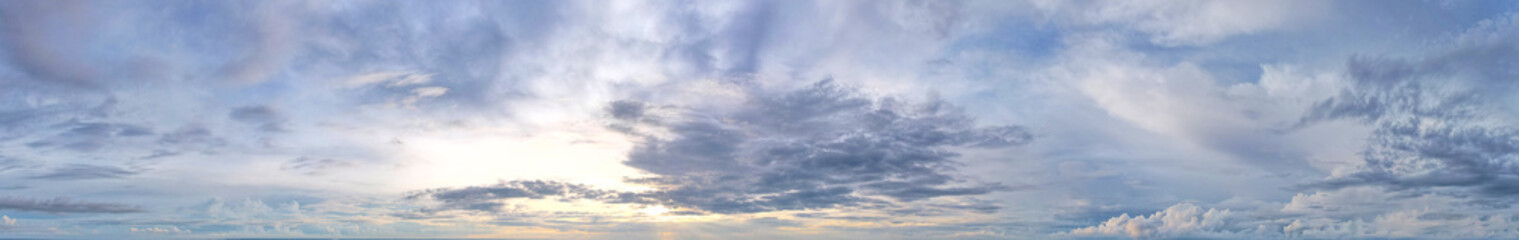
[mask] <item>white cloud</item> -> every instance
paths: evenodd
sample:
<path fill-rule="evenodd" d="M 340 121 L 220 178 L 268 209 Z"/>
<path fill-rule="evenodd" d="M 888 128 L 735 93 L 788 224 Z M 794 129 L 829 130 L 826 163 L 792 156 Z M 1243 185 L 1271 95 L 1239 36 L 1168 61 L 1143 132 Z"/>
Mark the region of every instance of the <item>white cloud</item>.
<path fill-rule="evenodd" d="M 1281 211 L 1285 213 L 1304 214 L 1354 214 L 1377 213 L 1393 206 L 1397 202 L 1389 200 L 1399 198 L 1396 194 L 1387 192 L 1379 187 L 1353 187 L 1334 191 L 1322 191 L 1311 193 L 1299 193 L 1290 200 L 1287 204 L 1282 207 Z"/>
<path fill-rule="evenodd" d="M 150 227 L 138 228 L 134 227 L 129 229 L 129 231 L 135 234 L 170 235 L 179 234 L 187 234 L 192 232 L 189 230 L 181 229 L 177 227 L 173 226 L 168 226 L 166 227 Z"/>
<path fill-rule="evenodd" d="M 350 88 L 370 85 L 375 84 L 386 83 L 384 87 L 398 87 L 428 83 L 432 81 L 433 74 L 425 74 L 406 71 L 391 71 L 389 72 L 378 72 L 361 74 L 349 77 L 342 81 L 344 86 Z"/>
<path fill-rule="evenodd" d="M 17 220 L 4 215 L 0 215 L 0 229 L 3 229 L 17 226 L 18 224 Z"/>
<path fill-rule="evenodd" d="M 428 86 L 430 87 L 419 87 L 411 90 L 412 95 L 400 100 L 398 103 L 392 104 L 396 106 L 410 108 L 420 101 L 438 97 L 447 93 L 449 89 L 444 87 Z"/>
<path fill-rule="evenodd" d="M 1152 43 L 1169 46 L 1194 45 L 1206 45 L 1239 35 L 1254 34 L 1291 27 L 1321 11 L 1328 5 L 1314 1 L 1253 1 L 1249 2 L 1202 0 L 1089 1 L 1062 1 L 1034 0 L 1033 5 L 1057 20 L 1070 20 L 1061 22 L 1083 24 L 1113 24 L 1149 34 Z"/>
<path fill-rule="evenodd" d="M 1126 214 L 1111 218 L 1097 225 L 1075 229 L 1064 233 L 1075 236 L 1124 236 L 1134 238 L 1222 237 L 1235 238 L 1274 238 L 1283 236 L 1313 239 L 1328 238 L 1508 238 L 1519 236 L 1519 226 L 1513 223 L 1519 212 L 1509 209 L 1472 209 L 1456 197 L 1434 195 L 1404 196 L 1376 187 L 1358 187 L 1308 194 L 1300 194 L 1278 208 L 1265 204 L 1241 211 L 1215 208 L 1203 208 L 1190 203 L 1181 203 L 1147 216 L 1130 217 Z"/>
<path fill-rule="evenodd" d="M 1131 217 L 1126 214 L 1112 218 L 1096 226 L 1082 228 L 1071 230 L 1068 234 L 1082 236 L 1127 236 L 1133 238 L 1168 238 L 1190 236 L 1222 230 L 1229 226 L 1236 214 L 1226 209 L 1205 209 L 1192 204 L 1182 203 L 1147 216 L 1137 216 Z"/>
<path fill-rule="evenodd" d="M 1422 209 L 1409 209 L 1385 213 L 1369 219 L 1358 218 L 1339 220 L 1324 218 L 1308 218 L 1286 219 L 1291 222 L 1281 229 L 1287 236 L 1307 238 L 1441 238 L 1464 239 L 1490 239 L 1519 237 L 1519 227 L 1513 220 L 1514 214 L 1470 214 Z"/>

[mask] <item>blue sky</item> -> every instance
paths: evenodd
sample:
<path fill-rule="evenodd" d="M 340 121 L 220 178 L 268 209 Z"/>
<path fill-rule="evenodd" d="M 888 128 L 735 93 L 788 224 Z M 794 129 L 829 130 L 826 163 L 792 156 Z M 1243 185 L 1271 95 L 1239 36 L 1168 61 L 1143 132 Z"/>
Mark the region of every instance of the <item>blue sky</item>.
<path fill-rule="evenodd" d="M 992 239 L 1231 238 L 1254 239 L 1519 238 L 1519 115 L 1519 65 L 1519 3 L 1506 1 L 1026 1 L 0 1 L 0 237 L 49 238 L 437 237 L 592 239 Z"/>

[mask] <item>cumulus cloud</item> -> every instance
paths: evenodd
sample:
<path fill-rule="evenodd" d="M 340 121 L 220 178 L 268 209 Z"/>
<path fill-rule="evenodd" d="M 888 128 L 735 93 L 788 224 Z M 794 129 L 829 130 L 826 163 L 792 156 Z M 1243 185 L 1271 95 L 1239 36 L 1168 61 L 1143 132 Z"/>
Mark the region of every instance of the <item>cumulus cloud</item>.
<path fill-rule="evenodd" d="M 1337 90 L 1299 109 L 1300 114 L 1278 114 L 1282 116 L 1295 116 L 1283 131 L 1297 135 L 1309 128 L 1329 128 L 1362 125 L 1369 128 L 1359 150 L 1347 164 L 1324 169 L 1327 176 L 1291 190 L 1305 190 L 1284 203 L 1259 202 L 1246 204 L 1234 199 L 1219 204 L 1232 206 L 1215 210 L 1232 212 L 1221 224 L 1169 224 L 1176 226 L 1198 226 L 1165 228 L 1165 221 L 1155 220 L 1153 216 L 1185 216 L 1176 211 L 1196 208 L 1195 204 L 1178 204 L 1149 217 L 1116 216 L 1094 226 L 1070 230 L 1068 234 L 1141 238 L 1227 237 L 1278 238 L 1287 237 L 1312 238 L 1511 238 L 1515 228 L 1506 225 L 1517 215 L 1511 210 L 1514 181 L 1513 166 L 1519 151 L 1511 103 L 1514 84 L 1508 80 L 1516 76 L 1507 63 L 1513 62 L 1514 38 L 1494 33 L 1513 22 L 1510 14 L 1479 22 L 1473 29 L 1439 40 L 1420 58 L 1357 56 L 1343 62 L 1341 83 L 1324 85 Z M 1201 215 L 1193 214 L 1197 222 L 1208 222 Z"/>
<path fill-rule="evenodd" d="M 1519 227 L 1514 227 L 1514 214 L 1462 214 L 1421 209 L 1409 209 L 1390 212 L 1366 220 L 1358 219 L 1342 220 L 1338 221 L 1329 219 L 1295 219 L 1281 229 L 1286 236 L 1309 238 L 1416 238 L 1427 237 L 1477 239 L 1510 238 L 1518 236 Z"/>
<path fill-rule="evenodd" d="M 1147 216 L 1142 215 L 1131 217 L 1126 214 L 1110 219 L 1097 226 L 1076 229 L 1069 232 L 1073 235 L 1112 236 L 1125 236 L 1133 238 L 1170 238 L 1196 236 L 1201 233 L 1205 233 L 1222 230 L 1229 226 L 1231 218 L 1235 217 L 1233 212 L 1226 209 L 1204 209 L 1198 206 L 1190 204 L 1179 204 Z"/>
<path fill-rule="evenodd" d="M 1503 238 L 1518 237 L 1519 227 L 1512 224 L 1519 215 L 1507 211 L 1473 211 L 1447 199 L 1427 198 L 1414 201 L 1403 199 L 1393 199 L 1395 207 L 1384 205 L 1355 209 L 1368 214 L 1317 213 L 1319 211 L 1268 210 L 1233 211 L 1214 208 L 1204 209 L 1191 204 L 1180 204 L 1147 216 L 1130 217 L 1126 214 L 1107 220 L 1099 225 L 1075 229 L 1061 234 L 1097 237 L 1170 238 L 1204 237 L 1209 238 L 1408 238 L 1430 237 L 1445 238 Z M 1289 205 L 1306 205 L 1304 197 L 1295 197 Z M 1339 207 L 1354 207 L 1348 202 L 1340 202 Z M 1314 193 L 1310 197 L 1336 193 Z"/>
<path fill-rule="evenodd" d="M 1503 207 L 1472 205 L 1464 196 L 1456 195 L 1412 194 L 1379 186 L 1358 186 L 1346 188 L 1298 194 L 1284 204 L 1265 203 L 1233 209 L 1219 208 L 1203 208 L 1191 203 L 1177 204 L 1148 216 L 1131 216 L 1124 214 L 1106 220 L 1094 226 L 1079 228 L 1062 233 L 1074 236 L 1122 236 L 1134 238 L 1298 238 L 1316 239 L 1333 238 L 1413 238 L 1426 237 L 1449 238 L 1510 238 L 1519 233 L 1512 223 L 1519 213 Z"/>
<path fill-rule="evenodd" d="M 243 199 L 229 199 L 213 198 L 183 209 L 198 218 L 216 220 L 266 220 L 271 218 L 288 217 L 301 213 L 302 206 L 298 201 L 294 201 L 270 204 L 258 199 L 247 198 Z"/>
<path fill-rule="evenodd" d="M 112 214 L 145 212 L 144 210 L 137 206 L 113 203 L 81 202 L 77 202 L 66 198 L 40 199 L 15 197 L 0 197 L 0 209 L 49 213 L 112 213 Z"/>
<path fill-rule="evenodd" d="M 1317 239 L 1340 238 L 1413 238 L 1426 237 L 1449 238 L 1513 238 L 1519 228 L 1511 224 L 1516 215 L 1509 213 L 1475 213 L 1446 209 L 1438 210 L 1412 206 L 1402 209 L 1384 209 L 1372 215 L 1352 217 L 1319 215 L 1311 213 L 1286 214 L 1270 210 L 1237 212 L 1226 209 L 1204 208 L 1185 203 L 1176 205 L 1150 215 L 1130 217 L 1126 214 L 1109 219 L 1095 226 L 1079 228 L 1058 234 L 1064 236 L 1089 237 L 1114 236 L 1140 239 L 1209 238 L 1298 238 Z"/>
<path fill-rule="evenodd" d="M 1310 193 L 1299 193 L 1292 197 L 1290 201 L 1281 208 L 1281 212 L 1295 214 L 1309 214 L 1323 216 L 1356 217 L 1365 217 L 1400 207 L 1400 205 L 1413 196 L 1408 196 L 1386 191 L 1382 188 L 1373 186 L 1360 186 L 1328 191 L 1322 191 Z"/>

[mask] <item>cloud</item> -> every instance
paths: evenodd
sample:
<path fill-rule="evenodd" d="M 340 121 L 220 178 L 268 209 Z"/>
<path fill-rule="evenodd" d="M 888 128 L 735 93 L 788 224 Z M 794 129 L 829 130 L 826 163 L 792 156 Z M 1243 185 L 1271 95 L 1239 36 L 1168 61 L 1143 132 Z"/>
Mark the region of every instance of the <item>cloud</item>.
<path fill-rule="evenodd" d="M 9 171 L 14 170 L 31 168 L 35 167 L 35 164 L 16 158 L 0 155 L 0 173 L 8 172 Z"/>
<path fill-rule="evenodd" d="M 57 214 L 62 213 L 106 213 L 115 214 L 144 212 L 144 210 L 136 206 L 113 203 L 76 202 L 66 198 L 42 199 L 43 200 L 29 198 L 11 197 L 0 197 L 0 209 L 49 213 Z"/>
<path fill-rule="evenodd" d="M 801 89 L 770 94 L 754 88 L 741 104 L 720 109 L 674 106 L 668 108 L 686 110 L 678 122 L 644 121 L 656 109 L 654 104 L 628 100 L 613 102 L 607 109 L 613 118 L 622 121 L 611 126 L 644 140 L 629 153 L 625 164 L 659 176 L 631 179 L 631 183 L 657 186 L 653 192 L 613 193 L 590 190 L 583 186 L 544 182 L 509 182 L 490 187 L 474 187 L 456 190 L 435 190 L 416 195 L 442 200 L 446 209 L 493 209 L 501 206 L 495 199 L 556 197 L 597 199 L 618 202 L 653 204 L 725 214 L 830 208 L 887 203 L 886 199 L 904 203 L 942 197 L 979 195 L 1012 188 L 995 183 L 978 184 L 954 173 L 957 155 L 947 147 L 1000 148 L 1024 144 L 1032 140 L 1031 134 L 1017 126 L 978 126 L 955 106 L 936 100 L 914 104 L 890 98 L 869 98 L 826 80 Z"/>
<path fill-rule="evenodd" d="M 281 170 L 294 171 L 309 175 L 319 175 L 331 170 L 339 168 L 351 167 L 355 166 L 355 162 L 334 159 L 330 158 L 322 158 L 300 157 L 286 163 L 281 166 Z"/>
<path fill-rule="evenodd" d="M 968 210 L 968 211 L 986 214 L 995 213 L 1003 207 L 997 205 L 994 201 L 974 199 L 967 199 L 969 200 L 948 203 L 930 204 L 930 206 L 948 209 Z"/>
<path fill-rule="evenodd" d="M 162 145 L 197 148 L 211 148 L 226 145 L 227 141 L 225 139 L 215 136 L 210 129 L 196 125 L 186 125 L 172 132 L 161 134 L 158 141 Z"/>
<path fill-rule="evenodd" d="M 621 120 L 636 120 L 643 117 L 645 113 L 645 110 L 648 106 L 643 102 L 627 100 L 619 100 L 610 103 L 607 110 L 613 118 Z"/>
<path fill-rule="evenodd" d="M 245 83 L 257 83 L 267 80 L 270 76 L 286 67 L 297 54 L 297 49 L 305 38 L 298 36 L 302 27 L 308 26 L 297 22 L 306 17 L 304 14 L 306 9 L 297 4 L 286 4 L 289 2 L 271 2 L 254 5 L 243 14 L 236 15 L 244 19 L 239 19 L 251 24 L 250 34 L 244 36 L 250 37 L 252 43 L 235 50 L 237 54 L 232 61 L 221 69 L 220 74 L 232 82 Z"/>
<path fill-rule="evenodd" d="M 1364 238 L 1448 238 L 1471 239 L 1513 238 L 1519 229 L 1512 223 L 1519 213 L 1503 207 L 1475 207 L 1458 195 L 1417 195 L 1378 186 L 1360 186 L 1349 188 L 1302 193 L 1283 204 L 1266 203 L 1234 209 L 1200 207 L 1191 203 L 1177 204 L 1148 216 L 1131 217 L 1126 213 L 1092 226 L 1074 229 L 1060 234 L 1074 236 L 1124 236 L 1134 238 L 1257 238 L 1266 239 L 1289 238 L 1323 239 Z"/>
<path fill-rule="evenodd" d="M 383 86 L 393 88 L 428 83 L 432 81 L 432 74 L 423 74 L 404 71 L 394 71 L 392 72 L 378 72 L 359 75 L 348 78 L 345 82 L 345 86 L 350 88 L 385 83 Z"/>
<path fill-rule="evenodd" d="M 183 229 L 173 226 L 168 226 L 166 227 L 150 227 L 138 228 L 134 227 L 129 229 L 130 232 L 136 234 L 170 235 L 187 234 L 192 232 L 189 230 Z"/>
<path fill-rule="evenodd" d="M 77 226 L 119 231 L 112 234 L 124 234 L 129 233 L 150 235 L 155 234 L 236 235 L 377 236 L 417 236 L 422 232 L 435 234 L 450 226 L 425 227 L 417 225 L 413 222 L 399 221 L 389 215 L 394 205 L 384 204 L 391 201 L 368 201 L 364 198 L 352 199 L 340 202 L 302 196 L 289 196 L 285 197 L 224 199 L 213 198 L 200 202 L 175 208 L 171 211 L 156 211 L 152 213 L 117 216 L 108 216 L 59 222 L 68 226 Z M 138 228 L 139 232 L 131 232 L 129 228 Z"/>
<path fill-rule="evenodd" d="M 746 220 L 746 223 L 763 225 L 773 227 L 797 227 L 802 226 L 802 223 L 796 221 L 781 219 L 774 217 L 765 217 L 761 218 L 755 218 Z"/>
<path fill-rule="evenodd" d="M 299 201 L 294 201 L 272 204 L 266 203 L 262 200 L 249 198 L 225 200 L 220 198 L 212 198 L 193 206 L 188 207 L 180 210 L 189 212 L 191 216 L 204 220 L 218 221 L 261 220 L 269 220 L 281 218 L 290 218 L 299 215 L 302 211 L 302 207 Z"/>
<path fill-rule="evenodd" d="M 1076 229 L 1068 232 L 1072 235 L 1101 236 L 1125 236 L 1133 238 L 1171 238 L 1195 236 L 1199 233 L 1203 233 L 1219 230 L 1229 225 L 1234 213 L 1226 209 L 1206 209 L 1190 204 L 1179 204 L 1147 216 L 1137 216 L 1131 217 L 1126 214 L 1110 219 L 1097 226 Z"/>
<path fill-rule="evenodd" d="M 229 118 L 242 122 L 258 126 L 258 130 L 269 132 L 283 132 L 288 130 L 285 125 L 286 119 L 273 108 L 265 105 L 247 106 L 233 109 L 229 114 Z"/>
<path fill-rule="evenodd" d="M 1328 5 L 1309 1 L 1281 1 L 1245 3 L 1185 0 L 1149 1 L 1032 1 L 1035 7 L 1063 23 L 1106 24 L 1122 26 L 1124 30 L 1132 30 L 1149 34 L 1151 43 L 1169 46 L 1205 45 L 1239 35 L 1255 34 L 1292 27 L 1295 22 L 1312 17 Z"/>
<path fill-rule="evenodd" d="M 404 107 L 410 107 L 421 101 L 442 96 L 450 90 L 444 87 L 429 86 L 431 87 L 419 87 L 412 90 L 412 96 L 409 96 L 401 100 L 398 105 Z"/>
<path fill-rule="evenodd" d="M 415 192 L 408 195 L 407 199 L 416 199 L 425 198 L 440 201 L 441 205 L 419 210 L 423 213 L 430 213 L 448 210 L 465 210 L 494 213 L 505 210 L 499 200 L 520 199 L 543 199 L 550 198 L 562 200 L 577 200 L 581 199 L 620 202 L 624 202 L 615 198 L 621 195 L 627 195 L 632 194 L 597 189 L 584 185 L 554 181 L 534 180 L 524 180 L 520 181 L 505 181 L 494 185 L 482 186 L 474 186 L 458 189 L 441 188 Z"/>
<path fill-rule="evenodd" d="M 1372 125 L 1375 129 L 1363 154 L 1363 163 L 1343 171 L 1309 187 L 1331 189 L 1363 185 L 1380 185 L 1402 190 L 1420 190 L 1437 189 L 1470 192 L 1485 196 L 1501 197 L 1519 194 L 1519 143 L 1519 125 L 1508 118 L 1516 112 L 1499 104 L 1509 97 L 1517 85 L 1508 80 L 1519 76 L 1508 66 L 1495 65 L 1491 63 L 1516 61 L 1519 50 L 1514 44 L 1519 38 L 1503 41 L 1459 41 L 1442 50 L 1435 56 L 1416 61 L 1363 57 L 1350 60 L 1346 68 L 1355 86 L 1315 105 L 1302 120 L 1303 125 L 1338 119 L 1353 119 Z"/>
<path fill-rule="evenodd" d="M 1311 193 L 1298 193 L 1286 204 L 1281 208 L 1281 212 L 1296 214 L 1310 214 L 1324 216 L 1357 217 L 1366 217 L 1397 208 L 1412 196 L 1402 196 L 1394 192 L 1389 192 L 1380 187 L 1370 186 L 1358 186 L 1329 191 L 1322 191 Z"/>
<path fill-rule="evenodd" d="M 1013 126 L 977 127 L 972 119 L 953 106 L 937 100 L 914 104 L 890 98 L 872 99 L 829 81 L 823 81 L 798 90 L 766 94 L 752 89 L 745 103 L 720 110 L 695 108 L 679 122 L 651 124 L 668 131 L 670 136 L 635 133 L 646 139 L 630 153 L 626 165 L 660 175 L 635 181 L 670 187 L 650 194 L 656 201 L 669 205 L 722 213 L 734 213 L 829 208 L 876 201 L 870 196 L 881 196 L 904 202 L 947 196 L 975 195 L 1008 189 L 996 184 L 967 184 L 969 180 L 953 174 L 956 154 L 942 148 L 953 146 L 997 148 L 1025 144 L 1033 137 L 1021 128 Z M 626 110 L 629 104 L 623 103 L 621 109 L 614 104 L 613 110 Z"/>
<path fill-rule="evenodd" d="M 1519 231 L 1515 226 L 1514 215 L 1489 215 L 1461 214 L 1419 209 L 1409 209 L 1386 213 L 1366 220 L 1356 219 L 1345 220 L 1317 219 L 1295 219 L 1281 229 L 1286 236 L 1305 238 L 1439 238 L 1462 239 L 1491 239 L 1519 237 L 1514 231 Z"/>
<path fill-rule="evenodd" d="M 63 123 L 54 124 L 53 128 L 61 128 L 66 130 L 52 137 L 39 141 L 28 143 L 28 146 L 35 148 L 52 147 L 59 147 L 71 150 L 85 152 L 95 151 L 112 144 L 127 141 L 133 138 L 150 136 L 154 134 L 153 130 L 147 127 L 129 124 L 104 123 L 96 122 L 81 122 L 74 119 Z"/>
<path fill-rule="evenodd" d="M 720 1 L 536 2 L 0 2 L 0 132 L 1 191 L 35 195 L 61 192 L 118 197 L 156 209 L 188 199 L 228 197 L 175 211 L 119 216 L 124 225 L 82 225 L 101 216 L 24 217 L 24 225 L 102 235 L 156 232 L 272 236 L 370 233 L 393 226 L 404 230 L 376 234 L 459 235 L 560 231 L 544 238 L 574 238 L 605 230 L 625 239 L 671 232 L 697 238 L 767 238 L 774 232 L 915 238 L 1038 236 L 1083 225 L 1096 235 L 1127 237 L 1238 237 L 1441 236 L 1501 238 L 1519 183 L 1514 104 L 1514 13 L 1482 21 L 1463 33 L 1448 29 L 1516 6 L 1505 3 L 1358 4 L 1303 1 L 1253 2 L 1189 1 L 947 1 L 814 2 Z M 528 150 L 559 150 L 554 144 L 573 141 L 577 158 L 591 165 L 530 159 L 537 153 L 490 148 L 521 136 Z M 613 209 L 666 208 L 663 214 L 615 216 L 583 212 L 552 212 L 566 205 Z M 306 190 L 332 201 L 327 207 L 257 197 Z M 355 200 L 356 196 L 440 186 L 448 187 L 409 193 L 412 200 Z M 558 170 L 580 172 L 567 179 L 517 175 L 561 175 Z M 900 97 L 925 91 L 943 94 L 924 98 Z M 1068 204 L 1091 211 L 1049 210 Z M 811 84 L 829 75 L 839 82 Z M 1308 181 L 1309 188 L 1282 188 Z"/>
<path fill-rule="evenodd" d="M 1 7 L 0 14 L 8 24 L 0 29 L 8 62 L 34 79 L 80 86 L 92 86 L 102 72 L 91 65 L 91 60 L 78 54 L 86 39 L 90 39 L 92 26 L 90 16 L 92 10 L 91 5 L 81 1 L 51 1 L 47 2 L 10 2 Z"/>
<path fill-rule="evenodd" d="M 1345 84 L 1338 92 L 1307 106 L 1287 131 L 1303 131 L 1307 128 L 1363 124 L 1371 129 L 1356 160 L 1329 170 L 1326 177 L 1295 189 L 1314 191 L 1295 194 L 1287 203 L 1230 204 L 1241 208 L 1202 208 L 1190 203 L 1178 204 L 1149 216 L 1131 217 L 1126 213 L 1093 226 L 1067 231 L 1074 236 L 1125 236 L 1135 238 L 1239 238 L 1465 238 L 1480 239 L 1513 237 L 1516 212 L 1510 210 L 1518 179 L 1514 165 L 1519 161 L 1519 129 L 1513 120 L 1512 92 L 1517 85 L 1508 80 L 1518 76 L 1507 64 L 1515 61 L 1517 39 L 1505 36 L 1514 22 L 1511 14 L 1480 22 L 1475 28 L 1435 42 L 1422 57 L 1404 59 L 1366 56 L 1351 57 L 1342 68 Z M 1217 217 L 1199 213 L 1215 211 L 1231 213 Z M 1177 217 L 1169 222 L 1164 217 Z"/>
<path fill-rule="evenodd" d="M 18 221 L 17 220 L 4 215 L 0 215 L 0 229 L 7 229 L 16 227 L 18 225 Z"/>
<path fill-rule="evenodd" d="M 123 178 L 138 174 L 140 171 L 129 170 L 114 166 L 79 164 L 74 164 L 53 169 L 51 173 L 43 174 L 30 177 L 32 179 L 55 180 L 78 180 L 101 179 L 114 179 Z"/>

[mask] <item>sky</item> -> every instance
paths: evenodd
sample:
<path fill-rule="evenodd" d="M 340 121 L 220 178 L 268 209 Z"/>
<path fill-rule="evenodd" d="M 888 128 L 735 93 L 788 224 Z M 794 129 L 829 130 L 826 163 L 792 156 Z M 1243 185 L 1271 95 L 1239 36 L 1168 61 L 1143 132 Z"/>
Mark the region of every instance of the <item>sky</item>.
<path fill-rule="evenodd" d="M 1519 1 L 1209 1 L 1205 0 L 791 1 L 17 1 L 0 1 L 0 238 L 474 238 L 621 239 L 1519 239 L 1519 93 Z"/>

